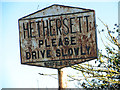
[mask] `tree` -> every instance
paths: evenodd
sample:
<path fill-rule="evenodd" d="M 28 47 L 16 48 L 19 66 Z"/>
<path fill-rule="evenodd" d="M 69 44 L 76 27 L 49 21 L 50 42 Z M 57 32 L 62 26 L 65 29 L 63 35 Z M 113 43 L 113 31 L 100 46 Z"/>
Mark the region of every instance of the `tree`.
<path fill-rule="evenodd" d="M 120 54 L 119 56 L 120 44 L 118 42 L 118 31 L 119 25 L 115 24 L 113 30 L 110 30 L 107 25 L 103 23 L 104 22 L 99 19 L 103 24 L 105 27 L 106 28 L 101 30 L 97 29 L 99 34 L 104 47 L 105 47 L 103 51 L 103 48 L 101 51 L 99 48 L 98 53 L 98 59 L 93 61 L 96 63 L 94 65 L 90 63 L 77 64 L 77 65 L 72 66 L 72 68 L 81 72 L 84 78 L 85 79 L 79 79 L 79 78 L 68 75 L 71 79 L 79 81 L 79 85 L 81 82 L 81 86 L 85 88 L 101 88 L 99 89 L 108 88 L 120 88 Z M 103 38 L 103 34 L 104 36 L 106 39 Z M 102 37 L 101 35 L 102 33 Z"/>

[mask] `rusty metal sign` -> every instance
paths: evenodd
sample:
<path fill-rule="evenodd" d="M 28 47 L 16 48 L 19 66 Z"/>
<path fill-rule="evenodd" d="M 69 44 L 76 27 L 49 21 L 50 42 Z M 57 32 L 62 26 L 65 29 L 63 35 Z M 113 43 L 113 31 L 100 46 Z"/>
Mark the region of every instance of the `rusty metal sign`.
<path fill-rule="evenodd" d="M 29 15 L 19 19 L 19 27 L 20 43 L 21 63 L 24 64 L 38 66 L 53 68 L 57 68 L 57 69 L 88 61 L 97 58 L 97 48 L 96 37 L 95 18 L 95 14 L 94 10 L 66 6 L 60 5 L 53 5 L 46 8 Z"/>

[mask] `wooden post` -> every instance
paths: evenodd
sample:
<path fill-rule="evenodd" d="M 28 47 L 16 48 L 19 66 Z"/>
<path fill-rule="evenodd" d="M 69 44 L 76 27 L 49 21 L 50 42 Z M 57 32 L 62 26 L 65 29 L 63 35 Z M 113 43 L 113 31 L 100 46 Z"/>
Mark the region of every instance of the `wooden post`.
<path fill-rule="evenodd" d="M 63 75 L 63 71 L 60 69 L 58 69 L 58 83 L 59 87 L 58 85 L 59 90 L 62 90 L 63 86 L 63 82 L 62 79 Z"/>
<path fill-rule="evenodd" d="M 63 69 L 58 69 L 58 86 L 59 90 L 63 90 L 63 88 L 67 88 L 67 82 L 66 78 L 63 73 Z"/>

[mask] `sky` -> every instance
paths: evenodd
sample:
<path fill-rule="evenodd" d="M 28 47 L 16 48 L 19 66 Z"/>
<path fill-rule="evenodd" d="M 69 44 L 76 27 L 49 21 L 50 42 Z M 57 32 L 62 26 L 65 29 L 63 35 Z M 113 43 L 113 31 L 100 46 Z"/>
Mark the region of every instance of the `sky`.
<path fill-rule="evenodd" d="M 57 70 L 56 69 L 52 69 L 40 67 L 31 66 L 25 65 L 21 65 L 20 60 L 20 51 L 19 38 L 18 19 L 29 14 L 49 6 L 53 4 L 58 4 L 70 6 L 85 8 L 90 9 L 94 9 L 96 14 L 96 24 L 97 24 L 99 29 L 101 29 L 104 27 L 98 19 L 99 18 L 105 22 L 110 28 L 113 28 L 114 24 L 118 22 L 118 0 L 112 0 L 104 2 L 103 0 L 95 2 L 94 0 L 85 0 L 83 3 L 83 0 L 70 0 L 72 1 L 66 0 L 50 0 L 41 1 L 36 0 L 36 2 L 25 0 L 22 2 L 18 0 L 19 1 L 11 0 L 12 1 L 5 0 L 1 0 L 0 3 L 0 89 L 3 88 L 48 88 L 57 88 L 58 86 L 58 80 L 48 76 L 42 76 L 37 73 L 53 74 L 57 74 Z M 74 73 L 76 72 L 72 69 L 70 68 L 65 68 L 66 73 L 70 74 L 74 72 Z M 98 35 L 97 39 L 98 41 L 98 48 L 102 48 L 102 44 Z M 75 87 L 74 82 L 68 82 L 68 87 Z M 58 75 L 54 76 L 57 77 L 57 76 Z"/>

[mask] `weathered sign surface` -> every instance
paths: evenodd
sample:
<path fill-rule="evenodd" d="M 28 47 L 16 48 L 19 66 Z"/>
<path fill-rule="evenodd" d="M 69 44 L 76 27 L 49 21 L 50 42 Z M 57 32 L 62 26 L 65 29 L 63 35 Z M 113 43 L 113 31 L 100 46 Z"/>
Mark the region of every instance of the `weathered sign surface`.
<path fill-rule="evenodd" d="M 97 58 L 97 48 L 96 37 L 95 18 L 95 14 L 94 10 L 78 8 L 76 7 L 72 7 L 60 5 L 53 5 L 51 6 L 24 17 L 20 19 L 19 20 L 19 27 L 20 41 L 21 61 L 22 64 L 32 65 L 53 68 L 61 68 L 69 66 Z"/>

